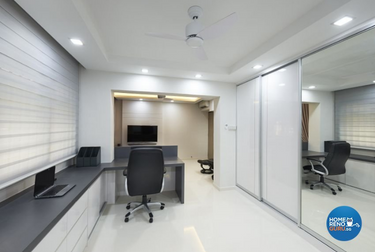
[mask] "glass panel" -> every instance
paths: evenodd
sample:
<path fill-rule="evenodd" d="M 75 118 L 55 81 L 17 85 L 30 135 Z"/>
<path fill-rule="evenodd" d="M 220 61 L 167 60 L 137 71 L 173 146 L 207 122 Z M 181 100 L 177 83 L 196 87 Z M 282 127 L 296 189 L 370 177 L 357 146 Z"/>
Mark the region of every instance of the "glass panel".
<path fill-rule="evenodd" d="M 262 197 L 265 202 L 276 208 L 296 222 L 298 218 L 298 163 L 298 150 L 300 135 L 299 128 L 296 127 L 301 120 L 300 115 L 300 97 L 298 76 L 299 70 L 298 64 L 294 63 L 280 70 L 271 73 L 262 77 L 262 150 L 261 154 L 262 162 Z"/>
<path fill-rule="evenodd" d="M 360 34 L 307 57 L 302 60 L 302 102 L 308 106 L 307 119 L 303 122 L 308 124 L 308 139 L 307 150 L 302 151 L 303 174 L 301 181 L 301 224 L 346 251 L 375 251 L 375 101 L 375 29 Z M 350 144 L 350 153 L 345 151 L 346 142 Z M 340 208 L 340 212 L 332 212 L 336 207 L 349 206 Z M 307 159 L 323 160 L 322 164 L 316 161 Z"/>

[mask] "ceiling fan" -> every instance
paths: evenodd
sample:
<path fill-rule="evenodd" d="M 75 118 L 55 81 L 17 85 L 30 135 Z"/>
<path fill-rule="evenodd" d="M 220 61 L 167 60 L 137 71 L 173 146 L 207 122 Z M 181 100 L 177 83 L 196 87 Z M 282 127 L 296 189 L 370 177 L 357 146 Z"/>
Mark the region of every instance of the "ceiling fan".
<path fill-rule="evenodd" d="M 188 9 L 188 15 L 193 21 L 186 26 L 185 30 L 186 38 L 181 37 L 173 35 L 162 33 L 156 33 L 152 32 L 146 33 L 146 35 L 161 38 L 174 40 L 185 41 L 188 46 L 192 48 L 195 54 L 199 59 L 203 60 L 207 60 L 207 56 L 203 48 L 204 40 L 214 39 L 220 36 L 228 30 L 235 23 L 237 19 L 237 15 L 235 12 L 209 26 L 205 27 L 197 20 L 203 15 L 203 9 L 199 6 L 194 5 Z"/>

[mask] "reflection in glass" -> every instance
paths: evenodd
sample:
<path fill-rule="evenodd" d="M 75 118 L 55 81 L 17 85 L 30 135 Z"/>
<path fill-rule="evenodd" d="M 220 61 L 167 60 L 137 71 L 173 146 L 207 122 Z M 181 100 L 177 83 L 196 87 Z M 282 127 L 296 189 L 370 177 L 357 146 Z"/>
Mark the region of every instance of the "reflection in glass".
<path fill-rule="evenodd" d="M 346 251 L 375 251 L 375 112 L 375 86 L 373 82 L 375 78 L 375 30 L 372 29 L 307 57 L 302 60 L 302 102 L 306 107 L 307 132 L 308 139 L 307 149 L 302 152 L 302 165 L 310 165 L 305 157 L 315 155 L 315 159 L 324 160 L 324 152 L 329 151 L 329 144 L 324 141 L 347 141 L 351 146 L 351 155 L 345 165 L 346 169 L 343 175 L 327 176 L 326 183 L 339 184 L 342 189 L 335 195 L 326 187 L 314 187 L 312 191 L 309 184 L 305 184 L 306 180 L 316 180 L 320 177 L 312 172 L 302 175 L 301 184 L 301 223 L 303 227 L 316 233 Z M 362 219 L 362 229 L 357 237 L 349 241 L 341 241 L 332 237 L 327 230 L 327 217 L 332 210 L 340 206 L 349 206 L 357 210 Z M 315 85 L 315 89 L 308 88 Z M 346 216 L 351 220 L 350 216 Z"/>

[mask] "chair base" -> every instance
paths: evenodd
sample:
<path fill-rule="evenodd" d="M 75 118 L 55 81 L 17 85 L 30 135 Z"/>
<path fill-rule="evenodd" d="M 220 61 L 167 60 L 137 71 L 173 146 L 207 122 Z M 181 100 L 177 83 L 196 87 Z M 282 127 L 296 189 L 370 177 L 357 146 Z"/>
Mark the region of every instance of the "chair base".
<path fill-rule="evenodd" d="M 313 190 L 315 185 L 321 185 L 326 187 L 331 190 L 332 194 L 334 195 L 338 194 L 336 192 L 329 184 L 325 183 L 324 177 L 321 174 L 320 177 L 319 181 L 314 181 L 316 182 L 310 185 L 310 189 Z M 339 191 L 342 191 L 342 188 L 338 185 L 336 185 Z M 309 184 L 308 180 L 305 180 L 305 183 L 308 184 Z"/>
<path fill-rule="evenodd" d="M 134 208 L 125 215 L 125 220 L 123 221 L 128 222 L 129 220 L 129 216 L 133 214 L 135 212 L 141 209 L 146 209 L 147 213 L 148 212 L 150 219 L 149 218 L 149 223 L 152 223 L 153 221 L 153 215 L 149 207 L 149 206 L 153 206 L 156 205 L 160 206 L 160 209 L 163 210 L 165 206 L 165 204 L 161 202 L 154 202 L 150 203 L 151 199 L 147 199 L 147 195 L 143 195 L 142 198 L 142 202 L 129 202 L 126 207 L 128 209 L 130 209 L 132 203 L 133 204 L 137 204 Z"/>

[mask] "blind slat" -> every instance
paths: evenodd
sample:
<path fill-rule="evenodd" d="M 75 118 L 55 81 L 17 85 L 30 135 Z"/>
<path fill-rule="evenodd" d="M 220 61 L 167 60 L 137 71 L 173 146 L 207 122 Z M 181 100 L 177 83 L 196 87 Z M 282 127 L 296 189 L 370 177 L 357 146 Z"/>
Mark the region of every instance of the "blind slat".
<path fill-rule="evenodd" d="M 335 92 L 335 139 L 341 140 L 349 142 L 353 146 L 375 148 L 375 85 L 368 85 L 366 86 L 343 90 Z"/>

